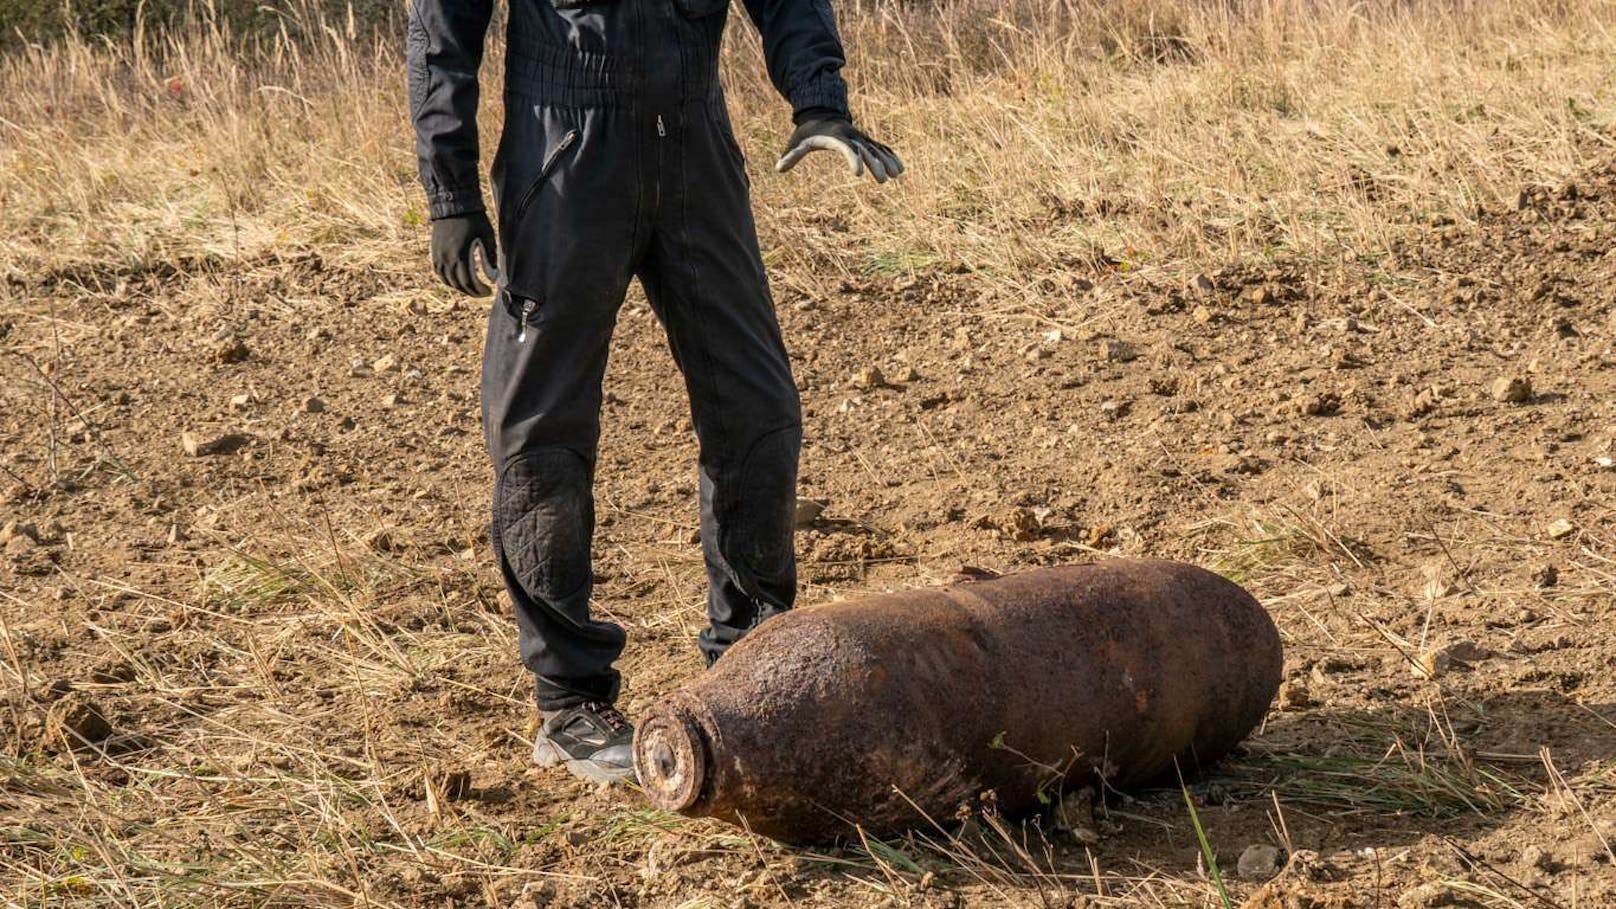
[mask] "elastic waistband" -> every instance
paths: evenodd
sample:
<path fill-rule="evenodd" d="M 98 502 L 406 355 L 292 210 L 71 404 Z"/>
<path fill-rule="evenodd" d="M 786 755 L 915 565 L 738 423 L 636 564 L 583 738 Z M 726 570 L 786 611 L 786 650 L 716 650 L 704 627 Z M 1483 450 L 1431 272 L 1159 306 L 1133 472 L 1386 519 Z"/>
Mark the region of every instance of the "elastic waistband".
<path fill-rule="evenodd" d="M 645 78 L 638 60 L 563 48 L 528 40 L 513 34 L 508 43 L 506 63 L 508 87 L 546 103 L 577 107 L 591 107 L 617 104 L 640 87 Z M 692 53 L 687 47 L 681 57 L 681 78 L 678 87 L 662 85 L 655 87 L 663 91 L 676 90 L 684 101 L 707 100 L 720 92 L 716 54 Z"/>

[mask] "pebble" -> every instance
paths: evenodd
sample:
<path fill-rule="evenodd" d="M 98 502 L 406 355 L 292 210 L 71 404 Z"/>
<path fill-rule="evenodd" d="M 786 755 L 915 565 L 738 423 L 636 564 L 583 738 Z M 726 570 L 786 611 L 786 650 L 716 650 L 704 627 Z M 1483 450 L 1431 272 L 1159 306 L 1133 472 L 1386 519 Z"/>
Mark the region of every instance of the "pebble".
<path fill-rule="evenodd" d="M 1291 679 L 1281 683 L 1277 697 L 1279 710 L 1296 710 L 1305 708 L 1315 703 L 1305 682 L 1299 679 Z"/>
<path fill-rule="evenodd" d="M 252 396 L 249 394 L 239 394 L 229 398 L 229 405 L 231 409 L 240 410 L 247 408 L 252 403 Z"/>
<path fill-rule="evenodd" d="M 1492 397 L 1497 401 L 1504 403 L 1523 403 L 1529 401 L 1533 396 L 1533 389 L 1529 379 L 1518 376 L 1502 376 L 1491 383 L 1489 390 Z"/>
<path fill-rule="evenodd" d="M 395 409 L 403 403 L 401 396 L 395 393 L 389 393 L 381 398 L 380 406 L 384 409 Z"/>
<path fill-rule="evenodd" d="M 1253 844 L 1241 852 L 1237 864 L 1237 874 L 1240 879 L 1253 882 L 1264 882 L 1276 876 L 1283 867 L 1284 854 L 1279 848 L 1266 844 Z"/>
<path fill-rule="evenodd" d="M 1079 845 L 1095 845 L 1101 840 L 1093 813 L 1094 794 L 1092 789 L 1084 788 L 1065 793 L 1057 799 L 1053 816 L 1055 830 L 1069 834 Z"/>
<path fill-rule="evenodd" d="M 1521 851 L 1518 861 L 1521 867 L 1549 873 L 1557 870 L 1557 863 L 1552 854 L 1541 846 L 1536 844 L 1529 844 Z"/>
<path fill-rule="evenodd" d="M 217 341 L 213 349 L 213 359 L 220 364 L 232 364 L 242 362 L 249 358 L 250 352 L 247 346 L 239 337 L 228 336 Z"/>
<path fill-rule="evenodd" d="M 1466 667 L 1486 659 L 1492 655 L 1490 651 L 1470 641 L 1459 641 L 1437 648 L 1429 649 L 1419 654 L 1410 670 L 1415 677 L 1433 679 L 1453 669 Z"/>
<path fill-rule="evenodd" d="M 1102 358 L 1109 362 L 1125 363 L 1133 361 L 1139 357 L 1138 347 L 1128 342 L 1119 340 L 1104 340 L 1101 345 L 1101 352 Z"/>
<path fill-rule="evenodd" d="M 1202 305 L 1194 308 L 1192 312 L 1192 317 L 1197 323 L 1204 324 L 1210 323 L 1214 317 L 1213 312 L 1207 307 Z"/>
<path fill-rule="evenodd" d="M 802 497 L 797 497 L 795 511 L 795 526 L 799 529 L 808 527 L 818 520 L 828 506 L 825 502 Z"/>
<path fill-rule="evenodd" d="M 1576 531 L 1576 526 L 1569 520 L 1565 518 L 1560 518 L 1550 523 L 1546 529 L 1546 532 L 1550 539 L 1557 540 L 1562 539 L 1571 535 Z"/>
<path fill-rule="evenodd" d="M 373 361 L 370 365 L 375 372 L 382 373 L 396 371 L 399 367 L 397 359 L 391 354 L 384 354 Z"/>
<path fill-rule="evenodd" d="M 309 414 L 321 413 L 326 410 L 326 405 L 320 398 L 311 396 L 303 400 L 300 406 L 301 411 Z"/>
<path fill-rule="evenodd" d="M 886 384 L 885 377 L 879 368 L 872 366 L 860 369 L 853 377 L 852 384 L 857 388 L 864 390 L 870 390 L 882 387 Z"/>

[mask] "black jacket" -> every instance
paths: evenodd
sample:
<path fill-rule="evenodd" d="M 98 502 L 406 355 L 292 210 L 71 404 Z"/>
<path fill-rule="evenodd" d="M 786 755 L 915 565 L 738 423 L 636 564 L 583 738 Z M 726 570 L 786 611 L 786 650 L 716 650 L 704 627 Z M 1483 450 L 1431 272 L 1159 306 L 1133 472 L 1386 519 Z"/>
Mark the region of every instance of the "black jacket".
<path fill-rule="evenodd" d="M 494 0 L 414 0 L 408 23 L 407 53 L 410 108 L 416 131 L 419 170 L 434 220 L 483 210 L 476 115 L 479 97 L 478 75 Z M 770 78 L 800 119 L 805 113 L 847 116 L 847 90 L 839 72 L 845 59 L 829 0 L 742 0 L 761 34 Z M 661 14 L 669 3 L 688 19 L 715 16 L 727 10 L 729 0 L 509 0 L 509 40 L 513 54 L 528 44 L 549 44 L 567 50 L 569 16 L 629 17 L 642 15 L 653 4 Z M 632 60 L 648 51 L 637 43 L 654 40 L 652 29 L 624 27 L 626 47 L 570 48 L 579 52 Z"/>

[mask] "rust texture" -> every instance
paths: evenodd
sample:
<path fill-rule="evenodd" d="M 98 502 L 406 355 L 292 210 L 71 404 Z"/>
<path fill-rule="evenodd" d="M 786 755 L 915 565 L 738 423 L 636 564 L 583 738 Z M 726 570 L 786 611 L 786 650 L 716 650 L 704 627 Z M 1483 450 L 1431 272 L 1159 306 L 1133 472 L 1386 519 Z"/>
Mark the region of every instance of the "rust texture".
<path fill-rule="evenodd" d="M 1212 572 L 1175 562 L 1121 560 L 1046 569 L 990 580 L 803 608 L 772 620 L 735 646 L 714 668 L 652 709 L 641 724 L 634 751 L 641 782 L 654 805 L 688 815 L 742 821 L 754 831 L 788 842 L 825 841 L 861 828 L 877 835 L 947 821 L 990 789 L 1006 813 L 1025 813 L 1063 785 L 1102 777 L 1118 788 L 1172 775 L 1175 759 L 1186 775 L 1224 755 L 1261 722 L 1281 680 L 1281 643 L 1270 617 L 1248 592 Z"/>

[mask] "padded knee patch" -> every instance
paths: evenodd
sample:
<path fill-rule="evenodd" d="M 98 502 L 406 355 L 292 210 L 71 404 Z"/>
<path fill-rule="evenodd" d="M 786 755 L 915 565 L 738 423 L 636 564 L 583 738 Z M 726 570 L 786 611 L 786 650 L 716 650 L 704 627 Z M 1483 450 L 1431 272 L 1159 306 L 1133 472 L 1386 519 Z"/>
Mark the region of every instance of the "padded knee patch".
<path fill-rule="evenodd" d="M 568 449 L 543 449 L 523 453 L 508 463 L 500 477 L 495 497 L 494 531 L 499 535 L 500 548 L 514 576 L 533 597 L 554 603 L 576 593 L 590 580 L 590 551 L 594 521 L 589 464 L 580 455 Z"/>
<path fill-rule="evenodd" d="M 776 583 L 794 576 L 795 491 L 802 432 L 799 424 L 773 431 L 756 441 L 741 462 L 736 499 L 731 502 L 732 516 L 729 526 L 727 556 L 734 565 L 748 569 L 759 582 Z"/>

